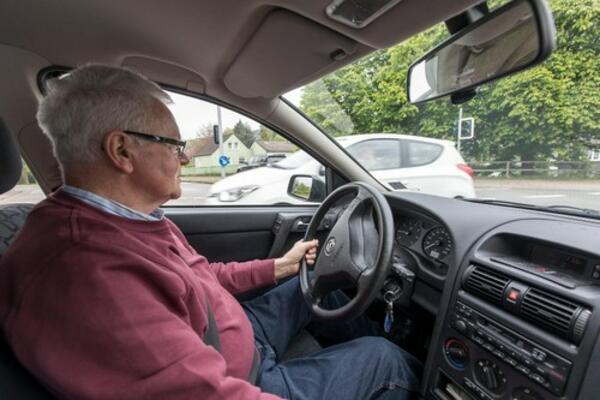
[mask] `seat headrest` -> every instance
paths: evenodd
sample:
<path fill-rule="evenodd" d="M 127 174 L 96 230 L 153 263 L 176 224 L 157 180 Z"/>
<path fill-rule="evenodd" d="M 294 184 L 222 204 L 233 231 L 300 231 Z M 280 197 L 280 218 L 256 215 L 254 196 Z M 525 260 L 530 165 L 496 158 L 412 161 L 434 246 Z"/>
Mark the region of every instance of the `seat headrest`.
<path fill-rule="evenodd" d="M 3 120 L 0 117 L 0 194 L 6 192 L 14 187 L 20 178 L 22 167 L 20 153 L 17 145 L 12 135 Z"/>

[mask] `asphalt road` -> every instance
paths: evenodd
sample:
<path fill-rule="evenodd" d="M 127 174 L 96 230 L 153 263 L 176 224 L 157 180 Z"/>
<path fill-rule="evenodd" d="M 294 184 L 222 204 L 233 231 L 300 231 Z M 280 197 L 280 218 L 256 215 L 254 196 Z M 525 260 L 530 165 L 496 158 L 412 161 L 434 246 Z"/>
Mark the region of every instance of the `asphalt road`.
<path fill-rule="evenodd" d="M 478 198 L 505 200 L 540 205 L 565 205 L 600 210 L 600 180 L 570 181 L 535 180 L 519 180 L 475 179 L 475 187 Z M 167 203 L 174 205 L 202 205 L 207 196 L 209 185 L 205 183 L 182 182 L 183 198 Z M 0 196 L 0 204 L 23 202 L 39 202 L 44 196 L 40 189 L 33 185 L 19 185 L 11 191 Z"/>

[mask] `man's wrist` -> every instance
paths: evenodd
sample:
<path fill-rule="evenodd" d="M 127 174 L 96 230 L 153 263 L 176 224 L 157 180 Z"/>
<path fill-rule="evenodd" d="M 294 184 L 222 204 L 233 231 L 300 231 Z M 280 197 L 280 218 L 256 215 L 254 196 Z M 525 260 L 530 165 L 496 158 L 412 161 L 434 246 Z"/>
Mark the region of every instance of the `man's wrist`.
<path fill-rule="evenodd" d="M 284 257 L 281 257 L 274 260 L 275 275 L 275 279 L 278 280 L 294 273 L 294 267 L 295 263 L 289 260 Z"/>

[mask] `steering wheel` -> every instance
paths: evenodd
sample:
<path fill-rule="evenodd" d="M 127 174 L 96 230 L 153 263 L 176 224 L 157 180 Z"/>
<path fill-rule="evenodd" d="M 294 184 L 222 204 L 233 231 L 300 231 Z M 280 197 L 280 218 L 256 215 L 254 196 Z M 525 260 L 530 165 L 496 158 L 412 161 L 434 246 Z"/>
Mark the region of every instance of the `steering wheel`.
<path fill-rule="evenodd" d="M 348 202 L 339 214 L 325 241 L 321 245 L 312 273 L 310 274 L 305 259 L 301 264 L 299 274 L 300 287 L 304 298 L 314 314 L 325 320 L 350 319 L 364 312 L 379 292 L 390 268 L 394 242 L 394 226 L 392 212 L 386 199 L 378 190 L 368 184 L 356 182 L 342 186 L 330 194 L 319 207 L 308 226 L 305 236 L 306 241 L 313 239 L 327 214 L 341 200 L 347 197 Z M 320 304 L 323 297 L 332 290 L 356 287 L 356 294 L 348 303 L 337 309 L 325 309 Z"/>

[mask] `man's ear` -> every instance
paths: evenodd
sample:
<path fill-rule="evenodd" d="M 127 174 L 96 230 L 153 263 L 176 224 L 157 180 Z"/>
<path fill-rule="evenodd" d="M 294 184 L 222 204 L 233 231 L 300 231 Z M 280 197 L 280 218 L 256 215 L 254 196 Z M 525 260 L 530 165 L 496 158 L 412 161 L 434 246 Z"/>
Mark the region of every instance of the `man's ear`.
<path fill-rule="evenodd" d="M 129 174 L 134 171 L 134 165 L 131 150 L 130 152 L 132 141 L 126 134 L 121 131 L 112 131 L 106 134 L 102 142 L 102 148 L 111 165 L 123 173 Z"/>

